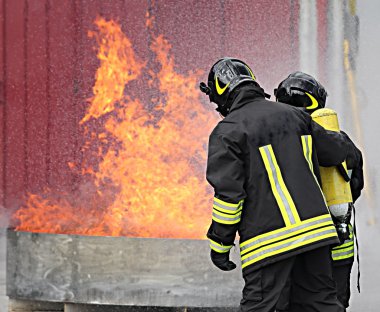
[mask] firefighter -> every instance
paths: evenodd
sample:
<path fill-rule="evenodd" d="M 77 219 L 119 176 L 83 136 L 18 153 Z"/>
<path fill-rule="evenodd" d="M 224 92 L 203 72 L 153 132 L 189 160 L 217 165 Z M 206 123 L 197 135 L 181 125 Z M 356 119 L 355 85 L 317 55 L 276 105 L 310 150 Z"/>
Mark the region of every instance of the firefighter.
<path fill-rule="evenodd" d="M 210 134 L 206 177 L 215 191 L 212 214 L 212 222 L 207 234 L 210 241 L 211 260 L 215 266 L 224 271 L 233 270 L 236 266 L 229 258 L 230 249 L 234 246 L 235 235 L 238 231 L 243 276 L 245 283 L 239 311 L 273 312 L 285 283 L 290 278 L 292 285 L 292 312 L 303 311 L 343 312 L 343 308 L 337 298 L 335 284 L 332 277 L 330 246 L 339 242 L 336 230 L 319 185 L 319 165 L 336 166 L 346 158 L 349 147 L 342 134 L 326 130 L 313 121 L 308 114 L 292 106 L 267 100 L 266 94 L 257 82 L 251 68 L 239 59 L 223 58 L 215 63 L 210 70 L 207 84 L 202 82 L 199 87 L 217 106 L 216 110 L 224 117 Z"/>
<path fill-rule="evenodd" d="M 297 107 L 311 114 L 324 107 L 326 102 L 327 93 L 322 85 L 313 77 L 302 72 L 294 72 L 279 84 L 278 88 L 274 91 L 277 101 Z M 347 214 L 340 220 L 334 219 L 340 239 L 341 244 L 331 249 L 331 255 L 333 262 L 333 276 L 337 286 L 337 290 L 338 298 L 345 308 L 349 307 L 350 289 L 350 275 L 354 260 L 354 237 L 353 228 L 350 223 L 351 213 L 351 209 L 349 209 Z M 353 204 L 357 200 L 360 195 L 364 185 L 363 172 L 363 164 L 362 155 L 360 151 L 349 138 L 347 134 L 341 131 L 345 139 L 351 145 L 346 161 L 347 167 L 350 173 L 350 186 Z M 277 305 L 277 311 L 288 311 L 289 301 L 289 284 L 284 291 Z M 348 231 L 344 230 L 348 227 Z"/>

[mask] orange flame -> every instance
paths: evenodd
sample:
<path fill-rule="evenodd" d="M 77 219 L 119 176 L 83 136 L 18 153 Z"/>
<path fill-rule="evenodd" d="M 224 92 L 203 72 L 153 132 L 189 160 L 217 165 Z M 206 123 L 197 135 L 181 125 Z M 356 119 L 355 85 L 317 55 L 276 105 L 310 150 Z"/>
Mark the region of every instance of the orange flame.
<path fill-rule="evenodd" d="M 143 65 L 137 61 L 130 41 L 123 33 L 119 25 L 112 21 L 107 22 L 105 19 L 98 18 L 95 23 L 98 27 L 98 32 L 89 32 L 89 38 L 95 37 L 99 47 L 97 56 L 102 65 L 98 69 L 95 76 L 96 80 L 93 90 L 94 96 L 92 100 L 92 104 L 89 108 L 87 113 L 82 122 L 86 121 L 91 117 L 97 118 L 106 113 L 113 111 L 115 103 L 123 98 L 123 93 L 125 85 L 129 82 L 136 79 L 141 73 Z"/>
<path fill-rule="evenodd" d="M 100 62 L 90 104 L 81 122 L 87 135 L 91 139 L 82 147 L 83 151 L 96 150 L 99 163 L 96 167 L 88 165 L 85 159 L 81 171 L 84 182 L 73 194 L 56 194 L 51 190 L 42 195 L 30 195 L 25 204 L 16 212 L 15 217 L 19 222 L 18 230 L 41 232 L 99 235 L 178 238 L 204 238 L 210 217 L 212 195 L 204 176 L 204 168 L 206 161 L 207 136 L 217 121 L 217 116 L 201 104 L 197 87 L 201 72 L 190 72 L 186 77 L 175 72 L 175 60 L 170 55 L 171 46 L 161 35 L 152 42 L 151 49 L 155 55 L 160 70 L 153 71 L 147 67 L 147 62 L 140 61 L 134 51 L 131 43 L 116 22 L 97 18 L 95 22 L 99 31 L 89 33 L 90 37 L 94 38 L 99 46 L 97 55 Z M 126 86 L 133 81 L 139 81 L 157 89 L 158 97 L 149 103 L 143 103 L 140 96 L 126 95 Z M 91 130 L 91 122 L 104 117 L 104 128 Z M 108 149 L 94 148 L 101 143 L 106 144 Z M 150 79 L 146 79 L 143 73 L 150 75 Z M 75 164 L 69 164 L 71 169 Z"/>

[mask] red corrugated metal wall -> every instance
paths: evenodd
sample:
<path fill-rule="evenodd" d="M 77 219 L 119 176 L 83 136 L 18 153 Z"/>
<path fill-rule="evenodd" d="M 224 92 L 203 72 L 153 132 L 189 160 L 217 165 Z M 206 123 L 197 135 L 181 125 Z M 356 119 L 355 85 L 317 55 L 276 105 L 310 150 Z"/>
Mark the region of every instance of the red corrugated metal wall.
<path fill-rule="evenodd" d="M 95 30 L 94 21 L 97 16 L 118 21 L 133 44 L 137 55 L 149 62 L 152 53 L 149 48 L 153 36 L 163 34 L 172 46 L 172 53 L 176 61 L 176 69 L 182 73 L 197 69 L 207 71 L 217 58 L 227 55 L 244 59 L 251 65 L 260 82 L 271 93 L 276 84 L 291 71 L 297 69 L 298 49 L 298 5 L 296 0 L 284 1 L 226 1 L 216 0 L 178 1 L 80 0 L 0 0 L 0 125 L 0 173 L 1 203 L 8 209 L 16 207 L 25 192 L 38 192 L 48 186 L 63 192 L 75 187 L 79 179 L 68 166 L 68 162 L 81 163 L 82 132 L 79 123 L 86 109 L 86 99 L 91 98 L 95 72 L 99 64 L 96 55 L 96 42 L 88 36 L 88 30 Z M 154 17 L 152 29 L 148 30 L 145 24 L 147 12 Z"/>

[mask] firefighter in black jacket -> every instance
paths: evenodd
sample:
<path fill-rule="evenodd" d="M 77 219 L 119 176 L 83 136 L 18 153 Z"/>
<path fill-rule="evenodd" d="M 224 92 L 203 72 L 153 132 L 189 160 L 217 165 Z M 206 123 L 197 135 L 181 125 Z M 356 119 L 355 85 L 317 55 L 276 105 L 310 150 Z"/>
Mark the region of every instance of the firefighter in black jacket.
<path fill-rule="evenodd" d="M 322 85 L 313 77 L 302 72 L 294 72 L 281 82 L 278 87 L 274 92 L 277 100 L 282 103 L 286 103 L 304 110 L 310 114 L 316 110 L 325 107 L 327 93 Z M 350 289 L 350 276 L 352 267 L 354 260 L 354 235 L 352 225 L 349 224 L 351 215 L 349 212 L 345 218 L 348 225 L 349 231 L 348 235 L 341 234 L 340 238 L 341 244 L 331 249 L 331 255 L 333 262 L 333 276 L 337 286 L 338 298 L 345 308 L 349 307 Z M 350 143 L 351 148 L 349 150 L 346 161 L 347 167 L 351 173 L 350 186 L 352 195 L 353 203 L 358 199 L 364 186 L 363 171 L 363 162 L 362 155 L 359 149 L 355 146 L 346 133 L 341 131 L 346 141 Z M 277 306 L 277 311 L 288 311 L 289 301 L 289 288 L 282 295 Z M 338 234 L 340 234 L 341 227 L 338 227 Z"/>
<path fill-rule="evenodd" d="M 291 277 L 293 293 L 291 311 L 307 311 L 342 312 L 343 308 L 337 298 L 331 268 L 330 245 L 339 243 L 336 230 L 319 185 L 319 165 L 332 166 L 340 164 L 346 157 L 349 146 L 339 133 L 326 130 L 311 120 L 308 114 L 288 105 L 266 100 L 264 91 L 257 82 L 250 68 L 242 61 L 231 58 L 223 58 L 213 65 L 209 74 L 207 85 L 201 82 L 200 89 L 209 96 L 211 101 L 217 104 L 217 111 L 225 117 L 210 134 L 207 170 L 207 180 L 213 186 L 215 193 L 212 216 L 212 223 L 207 234 L 210 241 L 212 263 L 225 272 L 237 266 L 229 260 L 229 252 L 234 244 L 236 232 L 239 232 L 241 261 L 245 285 L 240 306 L 241 311 L 255 311 L 266 312 L 273 311 L 286 281 Z"/>

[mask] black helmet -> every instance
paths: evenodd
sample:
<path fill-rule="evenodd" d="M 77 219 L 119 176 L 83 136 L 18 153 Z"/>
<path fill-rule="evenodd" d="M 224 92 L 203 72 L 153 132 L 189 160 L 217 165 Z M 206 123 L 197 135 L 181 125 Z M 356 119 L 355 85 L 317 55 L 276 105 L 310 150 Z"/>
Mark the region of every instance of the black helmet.
<path fill-rule="evenodd" d="M 309 111 L 313 111 L 319 108 L 325 107 L 327 93 L 324 87 L 313 77 L 309 75 L 302 72 L 293 72 L 284 80 L 279 84 L 278 88 L 274 90 L 274 94 L 277 100 L 280 102 L 286 103 L 298 107 L 305 107 Z"/>
<path fill-rule="evenodd" d="M 231 103 L 228 103 L 228 99 L 234 89 L 243 83 L 253 82 L 257 85 L 255 76 L 249 66 L 242 61 L 234 58 L 225 57 L 216 62 L 212 67 L 209 74 L 207 86 L 204 82 L 200 82 L 200 90 L 210 96 L 210 101 L 216 103 L 218 107 L 216 109 L 221 115 L 226 116 L 229 111 Z"/>

